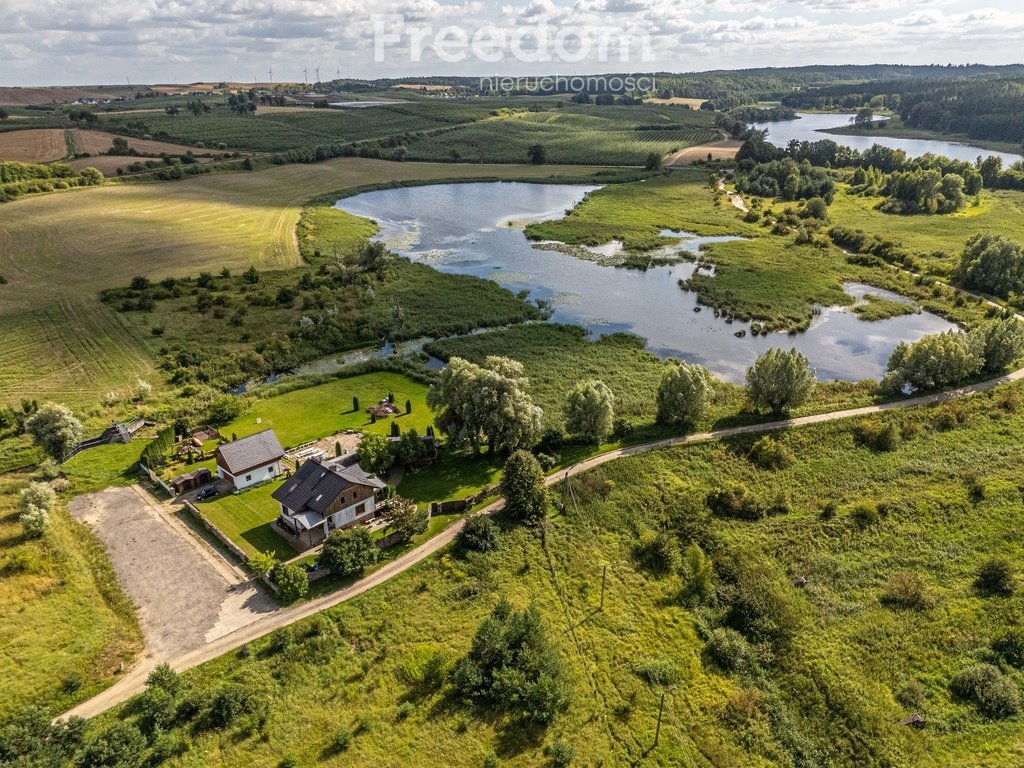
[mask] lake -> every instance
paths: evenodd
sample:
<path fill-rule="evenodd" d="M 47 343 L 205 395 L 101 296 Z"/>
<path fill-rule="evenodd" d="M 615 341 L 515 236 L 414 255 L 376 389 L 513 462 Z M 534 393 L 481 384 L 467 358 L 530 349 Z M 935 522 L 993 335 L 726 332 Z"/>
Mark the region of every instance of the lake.
<path fill-rule="evenodd" d="M 746 322 L 727 323 L 696 303 L 696 294 L 679 289 L 677 281 L 692 274 L 696 265 L 687 262 L 640 271 L 614 268 L 554 250 L 537 248 L 521 233 L 524 222 L 562 217 L 594 186 L 488 182 L 421 186 L 369 192 L 338 201 L 335 207 L 379 222 L 377 239 L 413 261 L 427 263 L 440 271 L 488 278 L 515 292 L 527 290 L 532 298 L 552 301 L 553 321 L 584 326 L 596 336 L 621 330 L 643 336 L 650 350 L 663 357 L 674 356 L 702 364 L 722 379 L 741 383 L 747 366 L 769 347 L 796 347 L 807 356 L 821 380 L 880 378 L 892 349 L 900 340 L 913 341 L 927 335 L 956 328 L 942 318 L 923 312 L 871 323 L 862 321 L 845 308 L 823 307 L 806 332 L 794 335 L 775 333 L 753 337 Z M 847 292 L 854 296 L 869 292 L 891 298 L 899 297 L 862 285 L 850 285 Z M 693 249 L 702 241 L 695 237 L 675 247 Z M 603 245 L 596 257 L 608 256 L 611 249 Z M 749 331 L 742 339 L 733 335 L 740 330 Z"/>
<path fill-rule="evenodd" d="M 942 155 L 962 161 L 974 162 L 979 155 L 983 157 L 994 155 L 1002 158 L 1005 167 L 1024 159 L 1023 155 L 978 148 L 961 143 L 939 140 L 898 138 L 870 135 L 840 135 L 824 133 L 823 130 L 848 126 L 853 114 L 835 113 L 798 113 L 800 119 L 752 124 L 755 129 L 768 129 L 768 140 L 777 146 L 784 147 L 792 140 L 813 142 L 825 139 L 830 139 L 841 145 L 862 151 L 876 144 L 905 151 L 910 157 L 919 157 L 927 153 Z"/>

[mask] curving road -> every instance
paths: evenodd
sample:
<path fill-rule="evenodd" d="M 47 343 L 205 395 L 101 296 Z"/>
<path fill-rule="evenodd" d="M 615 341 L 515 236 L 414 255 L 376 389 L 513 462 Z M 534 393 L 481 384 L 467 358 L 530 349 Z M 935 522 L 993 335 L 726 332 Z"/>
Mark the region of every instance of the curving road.
<path fill-rule="evenodd" d="M 465 523 L 464 518 L 433 538 L 344 589 L 299 605 L 279 609 L 245 627 L 213 640 L 201 648 L 170 659 L 170 665 L 181 672 L 213 659 L 271 632 L 346 601 L 395 577 L 452 543 Z M 1002 385 L 1024 379 L 1024 368 L 994 379 L 952 390 L 876 405 L 710 431 L 669 438 L 617 449 L 594 456 L 548 477 L 546 483 L 552 485 L 616 459 L 675 446 L 709 441 L 745 434 L 766 432 L 817 424 L 958 399 Z M 109 688 L 60 716 L 93 717 L 143 691 L 146 679 L 156 661 L 145 658 Z M 498 500 L 474 514 L 490 515 L 500 510 L 505 502 Z"/>

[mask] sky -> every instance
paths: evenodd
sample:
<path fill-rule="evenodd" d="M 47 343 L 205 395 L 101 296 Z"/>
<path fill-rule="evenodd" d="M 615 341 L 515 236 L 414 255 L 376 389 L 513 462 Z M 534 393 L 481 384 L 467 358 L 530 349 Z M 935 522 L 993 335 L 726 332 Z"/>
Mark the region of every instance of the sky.
<path fill-rule="evenodd" d="M 113 0 L 3 0 L 0 4 L 0 85 L 141 84 L 210 81 L 268 81 L 314 81 L 317 66 L 323 81 L 338 76 L 364 78 L 430 75 L 514 75 L 652 71 L 674 72 L 820 64 L 1020 63 L 1024 58 L 1024 3 L 1018 0 L 681 0 L 374 0 Z"/>

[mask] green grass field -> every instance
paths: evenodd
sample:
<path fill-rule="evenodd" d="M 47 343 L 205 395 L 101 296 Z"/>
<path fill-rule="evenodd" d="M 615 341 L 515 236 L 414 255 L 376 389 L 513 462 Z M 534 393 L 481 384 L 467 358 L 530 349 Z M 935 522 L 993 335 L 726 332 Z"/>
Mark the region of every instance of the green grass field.
<path fill-rule="evenodd" d="M 451 160 L 455 151 L 459 160 L 471 162 L 524 162 L 529 146 L 540 144 L 544 147 L 547 161 L 557 163 L 626 165 L 643 165 L 650 152 L 664 156 L 686 147 L 719 140 L 721 136 L 706 113 L 671 107 L 584 107 L 572 105 L 560 110 L 509 114 L 485 119 L 467 126 L 413 139 L 408 145 L 410 160 Z"/>
<path fill-rule="evenodd" d="M 1021 525 L 1016 448 L 1024 435 L 1021 393 L 1005 388 L 964 403 L 890 415 L 917 430 L 893 452 L 879 453 L 856 443 L 851 423 L 795 430 L 780 437 L 796 458 L 785 470 L 757 469 L 746 456 L 752 439 L 684 447 L 617 461 L 575 480 L 580 505 L 549 521 L 543 538 L 518 527 L 504 531 L 497 552 L 463 561 L 443 553 L 381 587 L 251 646 L 245 660 L 233 653 L 186 674 L 191 700 L 208 701 L 221 685 L 233 681 L 269 702 L 263 726 L 231 725 L 221 732 L 193 728 L 181 763 L 220 766 L 276 765 L 282 761 L 334 765 L 478 766 L 493 752 L 503 765 L 550 766 L 544 749 L 560 738 L 575 749 L 575 764 L 746 766 L 770 768 L 795 765 L 998 768 L 1013 764 L 1022 736 L 1020 719 L 989 720 L 949 694 L 949 681 L 958 670 L 990 656 L 989 641 L 1019 620 L 1021 595 L 987 597 L 972 586 L 981 561 L 997 552 L 1019 562 L 1024 547 L 1013 532 Z M 525 727 L 500 714 L 466 707 L 442 687 L 414 685 L 416 660 L 436 651 L 451 664 L 466 652 L 474 630 L 501 595 L 539 609 L 572 680 L 573 703 L 547 730 Z M 757 606 L 789 639 L 759 646 L 760 658 L 747 672 L 727 672 L 707 652 L 707 632 L 722 622 L 743 622 L 728 612 L 742 590 L 772 596 Z M 641 534 L 665 529 L 678 547 L 696 541 L 715 563 L 713 598 L 698 607 L 684 599 L 680 572 L 657 576 L 641 568 L 635 552 Z M 764 499 L 786 489 L 793 511 L 757 522 L 730 521 L 709 515 L 702 502 L 707 491 L 738 483 Z M 928 599 L 919 610 L 888 606 L 880 600 L 893 574 L 910 570 L 923 580 Z M 877 522 L 857 523 L 852 513 L 857 504 L 889 504 Z M 347 751 L 332 755 L 328 745 L 343 727 L 356 733 Z M 912 710 L 928 717 L 921 732 L 898 724 Z M 661 692 L 667 693 L 659 745 L 652 747 Z M 666 690 L 640 673 L 655 668 L 675 684 Z M 130 716 L 130 705 L 101 719 L 106 724 Z M 603 610 L 599 610 L 603 566 L 609 566 Z M 838 504 L 834 517 L 820 515 L 827 501 Z M 1021 686 L 1021 671 L 1005 668 L 1013 684 Z M 809 580 L 802 591 L 789 582 L 798 574 Z"/>
<path fill-rule="evenodd" d="M 390 434 L 391 424 L 396 422 L 404 433 L 414 428 L 422 435 L 434 419 L 425 402 L 426 386 L 395 373 L 377 372 L 333 380 L 327 383 L 253 401 L 243 416 L 220 429 L 221 434 L 242 437 L 270 428 L 274 430 L 282 444 L 287 448 L 325 437 L 347 429 L 354 429 L 368 433 Z M 381 419 L 372 424 L 365 409 L 386 397 L 390 391 L 395 395 L 395 404 L 404 413 L 391 419 Z M 360 411 L 352 411 L 353 397 L 359 398 Z M 411 401 L 412 413 L 404 414 L 406 400 Z"/>
<path fill-rule="evenodd" d="M 165 184 L 114 185 L 31 197 L 6 204 L 0 238 L 0 271 L 9 281 L 0 287 L 0 403 L 16 403 L 23 397 L 57 397 L 74 405 L 95 401 L 108 390 L 128 388 L 138 376 L 150 376 L 154 365 L 137 338 L 94 298 L 100 289 L 122 286 L 138 273 L 157 278 L 231 268 L 242 271 L 252 263 L 267 270 L 300 264 L 295 231 L 304 202 L 327 192 L 385 182 L 450 178 L 532 178 L 591 173 L 587 168 L 546 166 L 485 166 L 409 164 L 361 159 L 338 159 L 318 164 L 279 166 L 265 171 L 212 175 Z"/>
<path fill-rule="evenodd" d="M 249 555 L 268 552 L 274 555 L 278 560 L 285 561 L 292 559 L 299 553 L 272 530 L 271 524 L 279 515 L 279 504 L 271 498 L 271 494 L 280 486 L 280 482 L 274 481 L 240 493 L 226 495 L 198 503 L 198 508 L 216 527 Z"/>
<path fill-rule="evenodd" d="M 946 276 L 955 268 L 967 240 L 975 234 L 987 232 L 999 233 L 1019 243 L 1024 243 L 1024 193 L 1010 190 L 982 191 L 978 208 L 970 205 L 959 213 L 940 215 L 896 216 L 874 210 L 883 198 L 869 198 L 845 194 L 841 188 L 829 210 L 830 221 L 839 226 L 857 229 L 900 242 L 912 253 L 918 256 L 924 269 L 931 274 Z"/>
<path fill-rule="evenodd" d="M 17 515 L 17 495 L 28 482 L 27 475 L 0 475 L 0 674 L 6 682 L 6 694 L 0 701 L 0 720 L 27 705 L 41 706 L 56 713 L 97 693 L 112 681 L 119 667 L 130 662 L 141 648 L 141 636 L 131 605 L 119 590 L 115 575 L 100 545 L 85 527 L 77 524 L 62 507 L 51 513 L 51 526 L 42 539 L 24 540 Z"/>

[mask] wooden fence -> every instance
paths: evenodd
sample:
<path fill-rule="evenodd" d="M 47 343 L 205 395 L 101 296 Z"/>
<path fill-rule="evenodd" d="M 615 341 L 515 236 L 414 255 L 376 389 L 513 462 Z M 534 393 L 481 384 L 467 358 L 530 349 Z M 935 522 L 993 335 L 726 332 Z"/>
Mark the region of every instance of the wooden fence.
<path fill-rule="evenodd" d="M 177 494 L 171 486 L 161 479 L 159 475 L 144 464 L 140 462 L 139 467 L 144 474 L 155 484 L 162 488 L 169 496 L 170 498 L 174 498 Z"/>
<path fill-rule="evenodd" d="M 476 494 L 463 499 L 440 502 L 430 502 L 429 509 L 431 515 L 441 515 L 457 513 L 466 511 L 490 496 L 497 494 L 500 490 L 500 486 L 495 485 L 491 487 L 487 488 Z"/>

